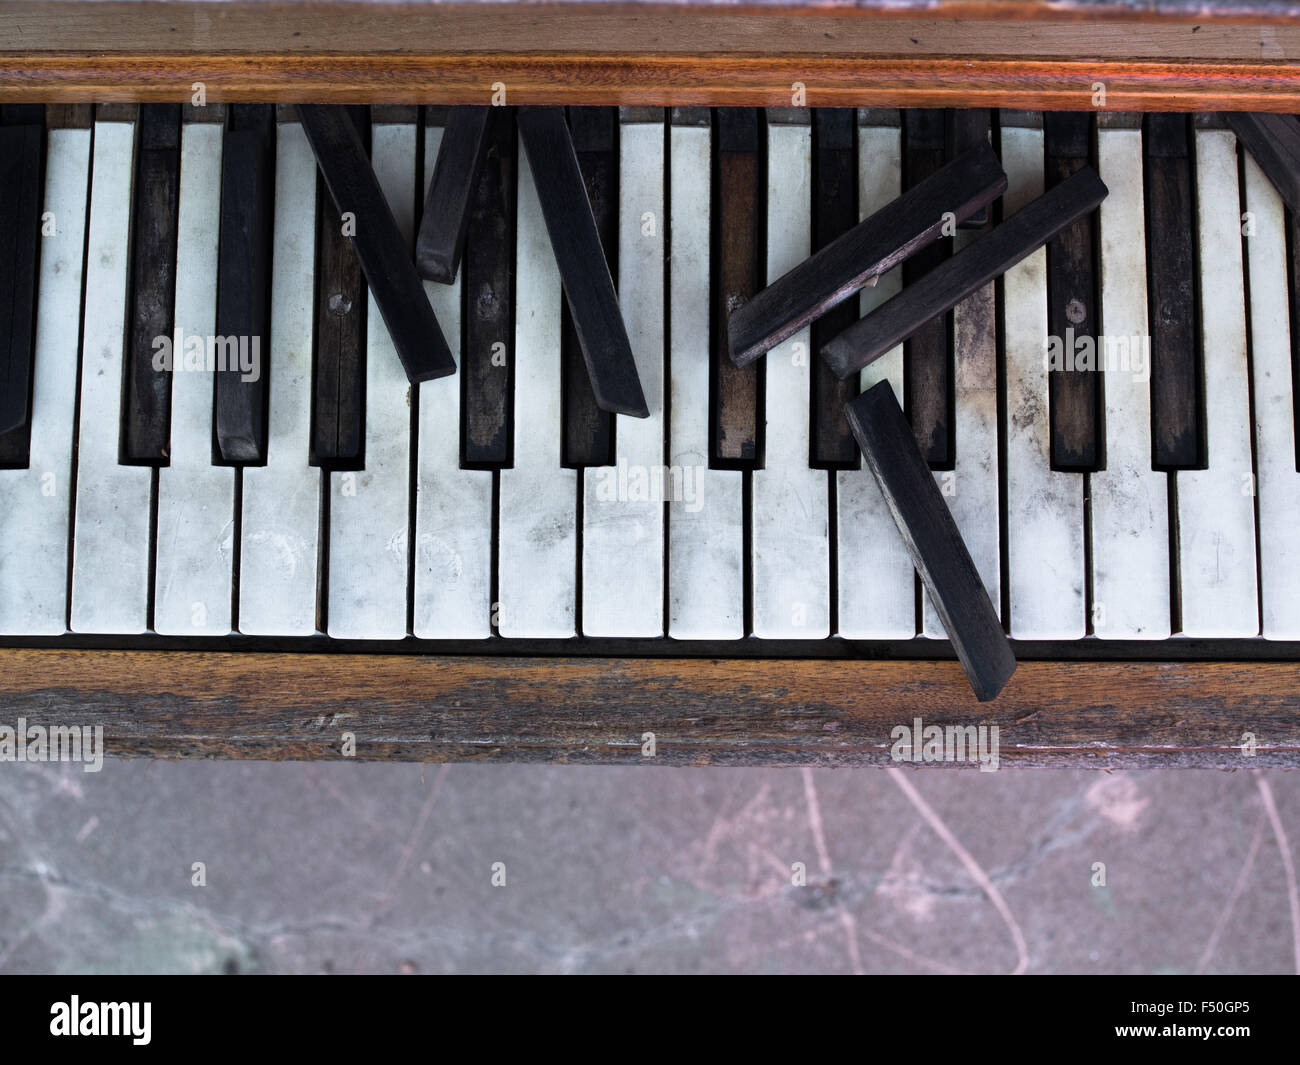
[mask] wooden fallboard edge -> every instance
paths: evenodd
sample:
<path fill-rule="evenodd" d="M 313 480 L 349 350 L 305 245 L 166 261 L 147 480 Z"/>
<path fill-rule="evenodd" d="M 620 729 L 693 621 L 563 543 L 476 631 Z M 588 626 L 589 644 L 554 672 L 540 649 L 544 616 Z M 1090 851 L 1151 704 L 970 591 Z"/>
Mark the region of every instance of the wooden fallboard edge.
<path fill-rule="evenodd" d="M 355 735 L 356 760 L 551 762 L 666 765 L 894 765 L 891 734 L 898 725 L 998 726 L 999 766 L 1267 768 L 1300 765 L 1300 662 L 1024 662 L 996 702 L 977 704 L 957 663 L 941 661 L 691 660 L 69 650 L 0 649 L 0 726 L 101 726 L 108 755 L 163 758 L 339 759 L 345 732 Z M 656 756 L 641 755 L 646 732 L 655 733 Z M 1247 732 L 1255 737 L 1253 757 L 1241 750 Z"/>

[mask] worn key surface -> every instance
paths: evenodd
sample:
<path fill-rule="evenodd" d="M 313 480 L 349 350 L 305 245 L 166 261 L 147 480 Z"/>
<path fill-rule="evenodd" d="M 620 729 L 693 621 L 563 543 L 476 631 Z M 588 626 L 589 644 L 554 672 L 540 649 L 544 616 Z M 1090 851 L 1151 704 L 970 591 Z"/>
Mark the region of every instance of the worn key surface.
<path fill-rule="evenodd" d="M 959 109 L 948 109 L 945 114 L 945 155 L 948 160 L 952 160 L 971 147 L 988 142 L 991 128 L 991 111 L 986 108 L 963 108 Z M 983 206 L 959 225 L 962 229 L 980 229 L 989 221 L 989 209 Z"/>
<path fill-rule="evenodd" d="M 898 198 L 817 253 L 795 266 L 731 315 L 728 328 L 732 359 L 739 364 L 749 363 L 864 286 L 870 278 L 877 276 L 939 237 L 947 213 L 959 221 L 1000 194 L 1006 188 L 1006 177 L 990 145 L 978 146 Z"/>
<path fill-rule="evenodd" d="M 33 114 L 6 105 L 5 118 L 36 118 L 17 125 L 0 125 L 0 464 L 26 466 L 31 428 L 30 407 L 41 217 L 44 131 L 39 112 Z"/>
<path fill-rule="evenodd" d="M 1225 117 L 1229 126 L 1277 190 L 1291 211 L 1300 210 L 1300 119 L 1290 115 L 1248 112 L 1224 112 Z"/>
<path fill-rule="evenodd" d="M 602 410 L 639 417 L 649 416 L 609 269 L 584 185 L 572 138 L 561 108 L 526 108 L 518 113 L 519 132 L 530 162 L 551 245 L 561 276 L 567 305 L 579 339 L 598 404 Z"/>
<path fill-rule="evenodd" d="M 847 417 L 868 465 L 879 484 L 904 541 L 979 701 L 993 700 L 1009 680 L 1017 664 L 992 603 L 899 404 L 889 382 L 883 380 L 848 405 Z"/>
<path fill-rule="evenodd" d="M 298 110 L 329 192 L 340 212 L 355 216 L 356 232 L 349 236 L 377 307 L 392 338 L 394 348 L 411 384 L 455 373 L 455 363 L 425 293 L 411 255 L 400 234 L 391 209 L 380 188 L 357 131 L 345 109 L 337 106 L 300 104 Z"/>
<path fill-rule="evenodd" d="M 422 277 L 445 284 L 454 282 L 460 265 L 472 203 L 485 148 L 491 110 L 488 106 L 461 106 L 449 108 L 431 182 L 429 186 L 416 245 L 416 263 Z"/>

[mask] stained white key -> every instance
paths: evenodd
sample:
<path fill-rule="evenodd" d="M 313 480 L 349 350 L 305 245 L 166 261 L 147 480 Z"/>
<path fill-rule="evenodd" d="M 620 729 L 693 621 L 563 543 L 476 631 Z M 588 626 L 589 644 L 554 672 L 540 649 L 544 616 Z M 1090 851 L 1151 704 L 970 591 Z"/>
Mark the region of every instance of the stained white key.
<path fill-rule="evenodd" d="M 663 379 L 664 305 L 663 223 L 664 217 L 664 130 L 662 122 L 623 122 L 620 133 L 618 290 L 619 302 L 649 413 L 647 418 L 618 417 L 615 467 L 588 467 L 584 472 L 583 515 L 583 627 L 585 635 L 615 637 L 654 637 L 663 635 L 664 543 L 664 499 L 672 493 L 671 475 L 665 481 Z"/>
<path fill-rule="evenodd" d="M 518 171 L 514 421 L 514 466 L 499 473 L 499 508 L 498 631 L 505 637 L 567 637 L 575 635 L 577 543 L 576 471 L 561 466 L 561 285 L 525 152 L 518 151 Z"/>
<path fill-rule="evenodd" d="M 329 579 L 328 632 L 333 638 L 400 639 L 407 633 L 411 388 L 372 294 L 368 305 L 366 368 L 365 467 L 362 471 L 333 472 L 330 477 Z M 373 125 L 371 164 L 405 241 L 413 240 L 416 157 L 416 129 L 413 124 Z"/>
<path fill-rule="evenodd" d="M 238 627 L 242 632 L 259 635 L 310 635 L 316 632 L 321 473 L 309 465 L 316 211 L 316 162 L 300 124 L 278 126 L 271 306 L 271 356 L 267 464 L 243 470 Z"/>
<path fill-rule="evenodd" d="M 1083 474 L 1053 471 L 1050 466 L 1050 425 L 1046 343 L 1048 336 L 1046 252 L 1042 247 L 1006 272 L 1003 283 L 1004 301 L 1007 432 L 1008 569 L 1011 636 L 1022 639 L 1075 639 L 1085 635 Z M 1004 126 L 1001 131 L 1001 158 L 1010 182 L 1002 203 L 1008 216 L 1044 192 L 1043 135 L 1042 130 Z"/>
<path fill-rule="evenodd" d="M 417 637 L 457 639 L 484 638 L 491 636 L 492 471 L 460 469 L 461 391 L 458 378 L 422 382 L 419 387 L 419 404 L 413 630 Z M 459 276 L 451 286 L 426 281 L 424 285 L 440 327 L 462 366 L 461 282 Z M 426 191 L 433 172 L 443 132 L 442 127 L 426 127 L 424 169 Z"/>
<path fill-rule="evenodd" d="M 1259 623 L 1256 572 L 1254 474 L 1251 454 L 1246 325 L 1236 139 L 1229 130 L 1197 130 L 1195 138 L 1201 336 L 1206 387 L 1206 427 L 1207 469 L 1175 472 L 1178 524 L 1178 557 L 1182 628 L 1185 635 L 1203 637 L 1242 637 L 1258 635 Z"/>
<path fill-rule="evenodd" d="M 681 492 L 669 501 L 669 636 L 680 639 L 739 639 L 744 635 L 743 514 L 743 473 L 709 468 L 710 204 L 710 128 L 675 125 L 670 134 L 671 176 L 670 327 L 671 391 L 670 466 L 681 475 Z"/>
<path fill-rule="evenodd" d="M 767 353 L 765 363 L 766 387 L 765 468 L 752 474 L 752 530 L 753 620 L 755 635 L 766 638 L 823 638 L 829 635 L 829 607 L 828 472 L 809 468 L 811 340 L 807 327 Z M 769 125 L 767 211 L 767 283 L 774 281 L 810 255 L 811 126 L 775 124 Z"/>
<path fill-rule="evenodd" d="M 56 129 L 48 132 L 44 210 L 53 216 L 55 229 L 42 237 L 36 325 L 30 461 L 28 469 L 0 471 L 0 634 L 56 635 L 65 632 L 67 615 L 67 566 L 78 345 L 91 139 L 90 130 Z"/>
<path fill-rule="evenodd" d="M 173 352 L 170 466 L 159 469 L 154 621 L 155 631 L 170 635 L 224 635 L 231 630 L 235 469 L 212 465 L 213 373 L 187 364 L 183 349 Z M 207 338 L 215 333 L 222 141 L 222 126 L 214 123 L 186 123 L 183 128 L 178 209 L 174 327 L 185 337 Z"/>
<path fill-rule="evenodd" d="M 1100 206 L 1100 314 L 1098 359 L 1104 359 L 1105 431 L 1105 468 L 1090 476 L 1093 598 L 1092 617 L 1094 633 L 1101 638 L 1160 639 L 1170 636 L 1170 584 L 1168 530 L 1168 475 L 1151 469 L 1150 349 L 1148 320 L 1142 134 L 1136 129 L 1101 129 L 1098 133 L 1098 170 L 1110 193 Z"/>
<path fill-rule="evenodd" d="M 1294 406 L 1288 300 L 1285 216 L 1280 196 L 1248 153 L 1245 162 L 1246 208 L 1254 218 L 1255 232 L 1246 242 L 1249 275 L 1251 358 L 1255 424 L 1255 458 L 1258 478 L 1259 560 L 1263 636 L 1272 639 L 1300 640 L 1300 475 L 1296 467 Z"/>
<path fill-rule="evenodd" d="M 147 630 L 152 468 L 118 465 L 121 397 L 133 163 L 134 123 L 99 122 L 95 125 L 85 292 L 78 441 L 78 460 L 71 599 L 71 630 L 92 633 L 138 633 Z"/>
<path fill-rule="evenodd" d="M 915 570 L 876 480 L 859 458 L 859 468 L 837 471 L 837 594 L 839 635 L 849 639 L 892 639 L 913 637 L 916 631 Z M 888 205 L 901 191 L 901 136 L 899 128 L 863 126 L 859 130 L 859 214 L 862 219 Z M 860 384 L 863 391 L 887 379 L 903 403 L 903 348 L 900 344 L 860 372 Z M 874 287 L 864 288 L 860 295 L 861 313 L 866 314 L 897 293 L 901 286 L 901 268 L 883 275 Z"/>

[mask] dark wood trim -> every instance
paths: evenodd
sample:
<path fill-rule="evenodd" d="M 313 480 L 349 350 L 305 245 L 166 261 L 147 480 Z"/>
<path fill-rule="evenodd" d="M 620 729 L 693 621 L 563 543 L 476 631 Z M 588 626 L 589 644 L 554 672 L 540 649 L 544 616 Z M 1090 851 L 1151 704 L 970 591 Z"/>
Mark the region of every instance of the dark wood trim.
<path fill-rule="evenodd" d="M 891 731 L 920 717 L 925 725 L 998 726 L 1000 766 L 1269 768 L 1300 765 L 1300 662 L 1024 662 L 996 702 L 978 704 L 956 662 L 552 658 L 76 650 L 0 649 L 0 726 L 103 726 L 106 752 L 127 757 L 298 759 L 342 758 L 343 732 L 354 733 L 357 760 L 566 762 L 668 765 L 891 765 Z M 655 733 L 656 755 L 642 757 L 643 733 Z M 1256 737 L 1253 757 L 1239 749 L 1246 732 Z"/>

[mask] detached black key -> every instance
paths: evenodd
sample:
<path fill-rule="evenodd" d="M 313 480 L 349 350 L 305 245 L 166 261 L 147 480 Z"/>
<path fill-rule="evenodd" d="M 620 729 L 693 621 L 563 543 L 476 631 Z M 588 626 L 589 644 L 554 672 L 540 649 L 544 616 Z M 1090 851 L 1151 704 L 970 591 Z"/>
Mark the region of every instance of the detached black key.
<path fill-rule="evenodd" d="M 1225 112 L 1224 116 L 1230 127 L 1255 160 L 1291 210 L 1300 212 L 1300 119 L 1290 115 L 1246 112 Z"/>
<path fill-rule="evenodd" d="M 741 365 L 754 360 L 857 291 L 870 279 L 888 270 L 939 236 L 947 212 L 959 221 L 1003 192 L 1008 181 L 990 145 L 977 147 L 887 205 L 777 280 L 732 314 L 728 325 L 732 359 Z"/>
<path fill-rule="evenodd" d="M 949 109 L 945 115 L 945 158 L 951 160 L 978 144 L 988 142 L 991 128 L 991 112 L 984 108 L 969 108 L 965 109 Z M 984 207 L 978 210 L 960 224 L 959 228 L 974 229 L 981 228 L 987 224 L 989 215 L 988 208 Z"/>
<path fill-rule="evenodd" d="M 231 105 L 223 146 L 217 315 L 218 361 L 215 377 L 215 419 L 217 450 L 222 463 L 263 464 L 266 459 L 266 400 L 269 377 L 269 302 L 273 214 L 275 118 L 273 105 Z"/>
<path fill-rule="evenodd" d="M 1146 228 L 1152 364 L 1150 381 L 1153 463 L 1157 469 L 1194 469 L 1203 466 L 1203 400 L 1196 314 L 1197 305 L 1193 199 L 1187 115 L 1172 113 L 1152 113 L 1145 116 L 1144 131 Z"/>
<path fill-rule="evenodd" d="M 0 126 L 0 466 L 27 466 L 30 438 L 30 410 L 42 197 L 44 130 L 40 121 Z M 5 117 L 32 117 L 7 104 Z"/>
<path fill-rule="evenodd" d="M 753 464 L 757 461 L 761 405 L 757 362 L 740 367 L 730 359 L 728 343 L 728 320 L 731 313 L 749 301 L 759 289 L 762 276 L 760 226 L 764 205 L 760 147 L 760 111 L 750 108 L 719 108 L 716 112 L 712 216 L 714 220 L 712 278 L 714 310 L 711 361 L 711 459 L 724 465 Z"/>
<path fill-rule="evenodd" d="M 423 278 L 450 285 L 455 279 L 462 255 L 471 205 L 487 140 L 487 132 L 491 108 L 484 106 L 462 106 L 449 109 L 419 229 L 416 250 L 416 264 Z"/>
<path fill-rule="evenodd" d="M 1035 200 L 988 233 L 967 246 L 914 285 L 908 286 L 821 348 L 821 355 L 842 379 L 882 356 L 928 321 L 941 314 L 1000 275 L 1047 242 L 1059 230 L 1093 211 L 1109 192 L 1095 171 L 1088 167 Z"/>
<path fill-rule="evenodd" d="M 617 270 L 618 226 L 618 109 L 602 107 L 576 107 L 569 109 L 569 124 L 586 194 L 604 255 L 612 276 Z M 562 311 L 562 358 L 564 390 L 564 465 L 571 467 L 608 466 L 614 463 L 614 416 L 600 407 L 586 363 L 582 345 L 570 310 L 566 305 Z"/>
<path fill-rule="evenodd" d="M 640 417 L 648 417 L 648 410 L 592 210 L 584 191 L 584 184 L 570 132 L 561 108 L 530 108 L 519 111 L 518 123 L 569 308 L 600 409 Z"/>
<path fill-rule="evenodd" d="M 857 221 L 857 161 L 855 147 L 856 113 L 853 108 L 817 109 L 813 111 L 813 249 L 820 250 L 853 228 Z M 844 407 L 857 393 L 856 382 L 836 378 L 822 360 L 812 360 L 811 465 L 816 468 L 845 469 L 858 465 L 858 449 L 844 415 Z M 845 300 L 812 324 L 811 339 L 814 351 L 855 322 L 858 310 L 854 300 Z"/>
<path fill-rule="evenodd" d="M 880 487 L 915 566 L 932 599 L 978 700 L 985 702 L 996 697 L 1015 671 L 1017 661 L 965 544 L 889 384 L 883 380 L 849 404 L 848 419 L 868 465 Z"/>
<path fill-rule="evenodd" d="M 463 413 L 462 463 L 469 468 L 506 468 L 512 461 L 511 439 L 512 417 L 510 402 L 513 371 L 514 306 L 516 187 L 516 130 L 513 108 L 492 108 L 488 129 L 486 150 L 471 204 L 471 220 L 464 253 L 465 345 L 461 370 Z"/>
<path fill-rule="evenodd" d="M 336 106 L 299 104 L 299 113 L 319 167 L 340 214 L 347 213 L 355 217 L 355 232 L 349 238 L 409 380 L 414 383 L 455 373 L 455 363 L 428 300 L 406 244 L 380 188 L 356 128 L 344 108 Z"/>
<path fill-rule="evenodd" d="M 1098 315 L 1093 218 L 1085 213 L 1054 235 L 1047 247 L 1049 335 L 1060 338 L 1065 354 L 1089 350 L 1074 346 L 1084 338 L 1090 338 L 1095 353 Z M 1099 470 L 1102 460 L 1099 374 L 1095 367 L 1055 368 L 1049 374 L 1052 467 L 1056 469 L 1076 471 Z M 1046 186 L 1049 190 L 1089 165 L 1092 117 L 1088 112 L 1049 112 L 1044 115 L 1046 166 Z"/>
<path fill-rule="evenodd" d="M 131 288 L 128 343 L 125 356 L 121 458 L 125 464 L 166 465 L 170 457 L 171 371 L 154 367 L 156 337 L 173 337 L 181 125 L 180 104 L 141 104 L 138 117 L 133 191 Z"/>

